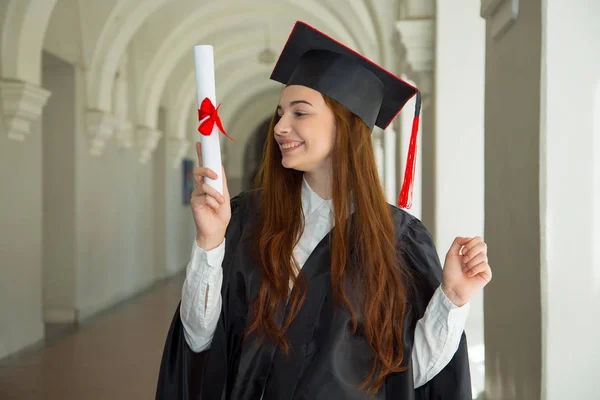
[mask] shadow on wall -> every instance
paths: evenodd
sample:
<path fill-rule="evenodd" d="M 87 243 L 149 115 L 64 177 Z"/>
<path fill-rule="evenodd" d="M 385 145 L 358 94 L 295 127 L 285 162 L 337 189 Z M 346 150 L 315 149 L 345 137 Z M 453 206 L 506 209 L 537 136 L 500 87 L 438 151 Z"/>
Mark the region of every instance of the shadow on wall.
<path fill-rule="evenodd" d="M 264 145 L 266 140 L 271 119 L 272 118 L 267 118 L 254 130 L 247 142 L 244 152 L 244 172 L 242 186 L 242 190 L 245 191 L 252 189 L 252 185 L 257 173 L 262 157 Z"/>

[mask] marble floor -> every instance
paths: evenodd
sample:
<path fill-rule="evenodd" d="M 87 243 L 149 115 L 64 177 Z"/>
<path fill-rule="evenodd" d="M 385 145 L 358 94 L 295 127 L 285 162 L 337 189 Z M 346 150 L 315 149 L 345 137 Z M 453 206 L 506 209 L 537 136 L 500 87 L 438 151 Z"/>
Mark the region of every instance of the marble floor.
<path fill-rule="evenodd" d="M 0 363 L 0 400 L 87 400 L 154 399 L 157 376 L 165 338 L 179 299 L 183 276 L 155 286 L 151 290 L 85 323 L 79 328 L 52 334 L 53 339 L 47 340 L 45 346 L 7 359 Z"/>

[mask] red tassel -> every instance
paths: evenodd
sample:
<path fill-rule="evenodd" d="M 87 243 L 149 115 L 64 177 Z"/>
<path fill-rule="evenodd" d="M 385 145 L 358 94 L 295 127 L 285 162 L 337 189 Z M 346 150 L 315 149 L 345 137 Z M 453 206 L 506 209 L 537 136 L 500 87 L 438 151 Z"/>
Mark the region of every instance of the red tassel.
<path fill-rule="evenodd" d="M 420 92 L 417 92 L 415 111 L 415 116 L 413 122 L 408 154 L 406 164 L 402 188 L 398 200 L 398 207 L 405 209 L 410 209 L 412 205 L 412 196 L 416 163 L 417 139 L 420 119 L 419 115 L 421 104 Z"/>

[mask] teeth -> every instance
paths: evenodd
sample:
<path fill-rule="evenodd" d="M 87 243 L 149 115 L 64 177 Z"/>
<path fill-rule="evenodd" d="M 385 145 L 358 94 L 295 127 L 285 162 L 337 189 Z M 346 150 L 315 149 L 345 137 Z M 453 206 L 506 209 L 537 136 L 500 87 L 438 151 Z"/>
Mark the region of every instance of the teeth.
<path fill-rule="evenodd" d="M 301 145 L 303 143 L 291 143 L 287 144 L 282 144 L 281 147 L 283 149 L 288 149 L 297 147 Z"/>

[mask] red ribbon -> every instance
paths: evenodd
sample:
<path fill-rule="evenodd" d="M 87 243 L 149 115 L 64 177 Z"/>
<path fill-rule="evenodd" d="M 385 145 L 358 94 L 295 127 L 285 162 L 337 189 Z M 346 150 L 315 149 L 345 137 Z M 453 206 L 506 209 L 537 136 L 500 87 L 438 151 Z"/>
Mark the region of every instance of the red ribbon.
<path fill-rule="evenodd" d="M 202 102 L 200 107 L 198 110 L 198 117 L 201 122 L 198 128 L 199 133 L 205 136 L 210 136 L 213 130 L 215 123 L 220 131 L 228 138 L 233 141 L 233 140 L 225 131 L 220 118 L 218 114 L 218 109 L 220 105 L 215 108 L 215 107 L 211 100 L 207 96 Z"/>

